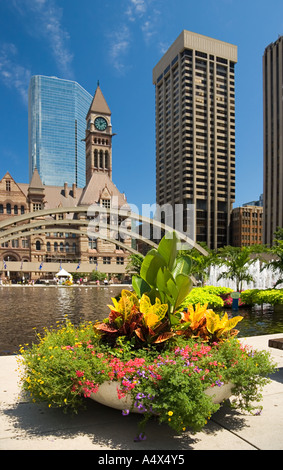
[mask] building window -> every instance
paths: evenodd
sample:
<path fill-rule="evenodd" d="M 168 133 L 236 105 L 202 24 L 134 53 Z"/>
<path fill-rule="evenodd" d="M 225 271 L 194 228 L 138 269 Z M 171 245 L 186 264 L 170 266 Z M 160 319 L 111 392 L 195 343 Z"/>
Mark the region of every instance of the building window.
<path fill-rule="evenodd" d="M 41 203 L 33 203 L 33 212 L 41 210 Z"/>
<path fill-rule="evenodd" d="M 11 189 L 11 181 L 10 180 L 6 180 L 6 191 L 9 191 L 10 193 Z"/>
<path fill-rule="evenodd" d="M 13 241 L 12 239 L 12 247 L 14 248 L 18 248 L 19 246 L 19 240 L 18 239 L 14 239 Z"/>
<path fill-rule="evenodd" d="M 63 252 L 64 250 L 64 246 L 62 241 L 60 244 L 60 252 Z"/>
<path fill-rule="evenodd" d="M 6 210 L 7 214 L 11 214 L 11 204 L 8 203 L 6 206 Z"/>
<path fill-rule="evenodd" d="M 92 264 L 97 264 L 97 257 L 89 257 L 89 263 Z"/>
<path fill-rule="evenodd" d="M 36 241 L 36 250 L 39 251 L 41 250 L 41 245 L 40 241 Z"/>
<path fill-rule="evenodd" d="M 94 154 L 94 167 L 98 168 L 96 167 L 98 167 L 98 151 L 99 150 L 95 149 Z"/>
<path fill-rule="evenodd" d="M 54 252 L 57 252 L 58 250 L 58 244 L 56 241 L 54 244 Z"/>
<path fill-rule="evenodd" d="M 101 202 L 102 207 L 109 208 L 110 208 L 111 204 L 111 200 L 109 199 L 102 199 Z"/>
<path fill-rule="evenodd" d="M 24 214 L 25 213 L 25 209 L 24 206 L 21 206 L 21 214 Z"/>
<path fill-rule="evenodd" d="M 22 248 L 28 248 L 29 246 L 29 240 L 27 239 L 22 239 Z"/>
<path fill-rule="evenodd" d="M 14 214 L 17 215 L 18 213 L 18 207 L 16 204 L 14 207 Z"/>
<path fill-rule="evenodd" d="M 106 264 L 110 265 L 111 261 L 111 258 L 109 257 L 103 257 L 103 264 L 105 264 L 106 266 Z"/>
<path fill-rule="evenodd" d="M 4 211 L 3 204 L 0 204 L 0 214 L 3 214 Z"/>
<path fill-rule="evenodd" d="M 69 243 L 67 242 L 65 246 L 65 247 L 67 254 L 70 250 L 69 249 Z"/>
<path fill-rule="evenodd" d="M 109 154 L 107 150 L 105 152 L 105 168 L 107 168 L 108 170 L 109 166 Z"/>
<path fill-rule="evenodd" d="M 73 243 L 72 248 L 73 253 L 76 253 L 76 243 Z"/>
<path fill-rule="evenodd" d="M 51 250 L 51 246 L 50 242 L 47 242 L 47 251 L 50 252 Z"/>
<path fill-rule="evenodd" d="M 116 260 L 116 264 L 119 265 L 124 265 L 124 257 L 117 257 Z"/>
<path fill-rule="evenodd" d="M 90 250 L 95 249 L 97 249 L 97 239 L 89 239 L 89 248 Z"/>

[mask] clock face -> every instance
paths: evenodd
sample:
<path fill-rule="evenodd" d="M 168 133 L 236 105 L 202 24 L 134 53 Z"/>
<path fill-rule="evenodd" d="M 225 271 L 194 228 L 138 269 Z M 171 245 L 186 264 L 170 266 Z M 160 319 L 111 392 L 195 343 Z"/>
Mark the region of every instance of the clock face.
<path fill-rule="evenodd" d="M 107 127 L 107 123 L 106 119 L 105 119 L 102 117 L 97 117 L 94 122 L 96 129 L 100 131 L 104 131 Z"/>

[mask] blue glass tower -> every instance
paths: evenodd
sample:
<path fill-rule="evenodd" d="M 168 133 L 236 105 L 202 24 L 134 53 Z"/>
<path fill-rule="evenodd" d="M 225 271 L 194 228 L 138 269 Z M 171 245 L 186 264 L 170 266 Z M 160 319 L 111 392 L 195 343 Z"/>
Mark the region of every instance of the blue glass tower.
<path fill-rule="evenodd" d="M 86 117 L 93 97 L 77 83 L 72 81 L 50 77 L 36 75 L 31 78 L 29 88 L 29 176 L 30 182 L 35 167 L 36 167 L 43 183 L 52 186 L 63 186 L 66 181 L 70 185 L 76 183 L 77 187 L 85 187 L 85 141 Z"/>

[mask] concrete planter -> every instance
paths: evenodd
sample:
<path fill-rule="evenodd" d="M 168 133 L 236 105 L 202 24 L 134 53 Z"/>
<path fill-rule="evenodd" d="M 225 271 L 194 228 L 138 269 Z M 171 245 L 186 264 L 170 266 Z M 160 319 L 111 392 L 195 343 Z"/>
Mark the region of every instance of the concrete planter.
<path fill-rule="evenodd" d="M 97 393 L 91 393 L 90 398 L 99 403 L 112 408 L 120 410 L 131 409 L 132 403 L 132 399 L 129 393 L 123 398 L 118 399 L 117 389 L 119 386 L 119 382 L 115 381 L 110 382 L 105 382 L 100 385 Z M 233 384 L 228 383 L 221 386 L 217 386 L 211 387 L 205 390 L 204 393 L 210 396 L 215 404 L 219 404 L 230 397 L 232 393 Z M 134 407 L 131 411 L 135 413 L 142 413 L 140 410 Z"/>

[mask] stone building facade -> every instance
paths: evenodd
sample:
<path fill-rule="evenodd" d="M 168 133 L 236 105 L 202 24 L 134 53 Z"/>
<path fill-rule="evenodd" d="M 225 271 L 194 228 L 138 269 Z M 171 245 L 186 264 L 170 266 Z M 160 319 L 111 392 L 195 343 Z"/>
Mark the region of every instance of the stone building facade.
<path fill-rule="evenodd" d="M 87 219 L 95 215 L 95 210 L 97 206 L 108 208 L 114 207 L 118 209 L 127 207 L 127 201 L 125 195 L 118 190 L 112 180 L 112 137 L 111 112 L 98 85 L 86 119 L 87 123 L 85 140 L 86 146 L 86 187 L 78 188 L 73 182 L 70 186 L 66 181 L 63 187 L 47 186 L 43 184 L 35 167 L 30 184 L 16 182 L 9 171 L 0 179 L 0 222 L 9 218 L 11 222 L 19 219 L 18 224 L 27 224 L 27 234 L 0 244 L 0 275 L 7 275 L 4 264 L 8 261 L 50 263 L 90 263 L 94 269 L 103 271 L 103 266 L 107 266 L 107 272 L 121 272 L 127 263 L 128 251 L 118 244 L 110 243 L 107 239 L 111 238 L 106 230 L 104 239 L 89 235 Z M 84 212 L 57 214 L 50 214 L 43 217 L 41 228 L 34 227 L 36 219 L 38 225 L 38 218 L 21 221 L 19 217 L 46 209 L 50 211 L 57 208 L 77 208 L 81 206 L 90 208 L 89 214 Z M 9 275 L 15 278 L 19 278 L 20 273 L 14 272 Z M 125 246 L 131 246 L 131 238 L 125 240 Z M 31 273 L 32 277 L 36 278 L 41 273 Z M 119 237 L 117 232 L 117 242 L 122 241 Z"/>

